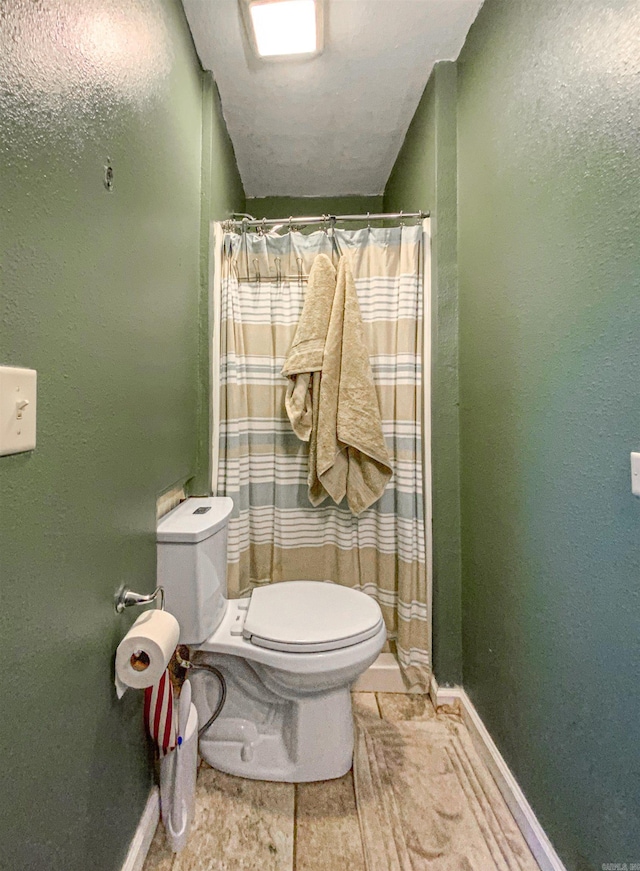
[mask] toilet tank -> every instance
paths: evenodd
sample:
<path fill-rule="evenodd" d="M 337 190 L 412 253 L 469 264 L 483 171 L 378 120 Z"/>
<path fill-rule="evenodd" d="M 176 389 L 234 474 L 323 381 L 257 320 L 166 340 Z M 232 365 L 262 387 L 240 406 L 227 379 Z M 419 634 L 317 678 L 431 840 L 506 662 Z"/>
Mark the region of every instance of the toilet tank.
<path fill-rule="evenodd" d="M 165 608 L 177 618 L 180 626 L 179 642 L 183 644 L 199 644 L 206 640 L 218 626 L 224 614 L 227 594 L 227 528 L 234 501 L 228 497 L 189 498 L 159 520 L 157 528 L 157 583 L 165 590 Z"/>

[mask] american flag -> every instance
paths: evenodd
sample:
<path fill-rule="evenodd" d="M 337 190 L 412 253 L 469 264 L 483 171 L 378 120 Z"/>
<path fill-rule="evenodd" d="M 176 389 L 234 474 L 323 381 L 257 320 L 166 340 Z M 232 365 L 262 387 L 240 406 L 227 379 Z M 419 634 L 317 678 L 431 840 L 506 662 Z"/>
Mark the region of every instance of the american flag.
<path fill-rule="evenodd" d="M 168 669 L 167 668 L 158 683 L 145 689 L 144 708 L 144 718 L 146 727 L 151 738 L 156 743 L 161 758 L 176 748 L 176 730 L 173 699 L 173 692 Z"/>

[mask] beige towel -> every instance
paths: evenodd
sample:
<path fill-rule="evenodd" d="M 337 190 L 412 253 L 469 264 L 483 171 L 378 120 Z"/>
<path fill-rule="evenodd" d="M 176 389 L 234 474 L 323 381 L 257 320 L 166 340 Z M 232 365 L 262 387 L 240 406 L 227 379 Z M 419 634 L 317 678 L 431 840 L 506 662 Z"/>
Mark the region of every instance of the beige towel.
<path fill-rule="evenodd" d="M 289 379 L 285 401 L 285 406 L 295 434 L 303 441 L 310 441 L 314 422 L 313 409 L 313 397 L 317 395 L 319 388 L 319 373 L 322 368 L 325 343 L 336 285 L 336 269 L 327 255 L 321 254 L 315 258 L 310 271 L 303 309 L 292 346 L 282 371 Z"/>
<path fill-rule="evenodd" d="M 379 499 L 393 472 L 382 429 L 382 422 L 367 349 L 364 340 L 362 320 L 349 258 L 345 254 L 339 261 L 337 281 L 325 343 L 317 411 L 317 454 L 314 458 L 314 436 L 312 432 L 310 449 L 310 500 L 316 505 L 325 499 L 324 490 L 339 504 L 346 494 L 350 510 L 357 515 Z M 311 480 L 315 465 L 317 481 Z"/>

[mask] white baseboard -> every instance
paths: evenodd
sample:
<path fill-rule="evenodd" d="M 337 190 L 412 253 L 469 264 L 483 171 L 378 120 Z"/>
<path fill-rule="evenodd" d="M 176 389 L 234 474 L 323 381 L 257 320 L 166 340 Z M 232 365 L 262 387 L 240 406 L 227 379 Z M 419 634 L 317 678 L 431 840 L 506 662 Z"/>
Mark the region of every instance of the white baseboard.
<path fill-rule="evenodd" d="M 459 704 L 463 720 L 479 754 L 491 773 L 524 838 L 542 871 L 566 871 L 565 867 L 554 849 L 517 782 L 500 753 L 465 690 L 460 687 L 439 687 L 434 677 L 431 678 L 430 695 L 435 706 Z"/>
<path fill-rule="evenodd" d="M 409 693 L 413 692 L 407 688 L 402 677 L 399 664 L 395 655 L 391 653 L 381 653 L 376 660 L 358 679 L 352 687 L 352 691 L 357 692 Z"/>
<path fill-rule="evenodd" d="M 143 866 L 157 827 L 160 815 L 159 792 L 158 786 L 154 786 L 151 790 L 143 813 L 133 838 L 126 858 L 122 867 L 121 871 L 142 871 Z"/>

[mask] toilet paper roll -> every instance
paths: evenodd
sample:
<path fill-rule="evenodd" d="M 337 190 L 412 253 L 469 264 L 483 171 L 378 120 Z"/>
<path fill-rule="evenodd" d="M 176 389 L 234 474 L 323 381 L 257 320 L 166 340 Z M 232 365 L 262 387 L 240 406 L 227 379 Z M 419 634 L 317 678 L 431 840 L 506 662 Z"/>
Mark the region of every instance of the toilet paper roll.
<path fill-rule="evenodd" d="M 141 689 L 157 683 L 165 670 L 179 640 L 180 628 L 177 620 L 172 614 L 161 610 L 150 610 L 141 614 L 119 644 L 116 653 L 115 669 L 117 693 L 120 697 L 126 687 Z"/>

